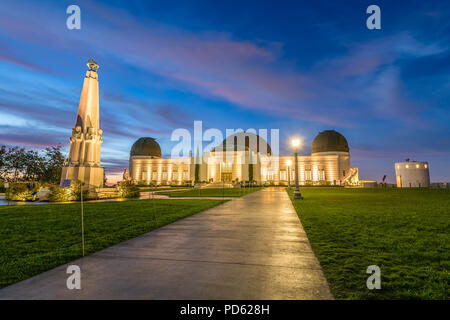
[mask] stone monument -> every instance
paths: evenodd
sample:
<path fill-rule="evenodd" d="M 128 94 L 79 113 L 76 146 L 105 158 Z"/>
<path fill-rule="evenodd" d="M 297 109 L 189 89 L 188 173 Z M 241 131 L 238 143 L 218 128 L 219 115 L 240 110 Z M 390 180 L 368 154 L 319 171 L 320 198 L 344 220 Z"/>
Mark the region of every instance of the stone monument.
<path fill-rule="evenodd" d="M 101 155 L 102 131 L 99 126 L 99 98 L 98 75 L 97 70 L 99 66 L 92 58 L 87 64 L 89 69 L 86 73 L 81 94 L 75 126 L 72 130 L 72 134 L 70 138 L 70 149 L 68 158 L 65 165 L 62 170 L 61 185 L 64 180 L 79 181 L 90 187 L 102 187 L 104 179 L 104 170 L 101 166 L 100 155 Z"/>

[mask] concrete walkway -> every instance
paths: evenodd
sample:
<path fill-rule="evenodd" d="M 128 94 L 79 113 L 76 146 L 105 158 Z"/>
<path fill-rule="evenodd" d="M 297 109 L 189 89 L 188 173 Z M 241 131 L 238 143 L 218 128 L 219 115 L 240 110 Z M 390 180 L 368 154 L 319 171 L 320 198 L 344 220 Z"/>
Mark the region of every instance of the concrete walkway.
<path fill-rule="evenodd" d="M 0 290 L 0 298 L 5 299 L 213 299 L 332 299 L 328 285 L 295 211 L 285 191 L 279 187 L 256 192 L 179 221 L 44 273 L 11 286 Z M 67 290 L 67 266 L 74 264 L 81 268 L 81 290 Z"/>

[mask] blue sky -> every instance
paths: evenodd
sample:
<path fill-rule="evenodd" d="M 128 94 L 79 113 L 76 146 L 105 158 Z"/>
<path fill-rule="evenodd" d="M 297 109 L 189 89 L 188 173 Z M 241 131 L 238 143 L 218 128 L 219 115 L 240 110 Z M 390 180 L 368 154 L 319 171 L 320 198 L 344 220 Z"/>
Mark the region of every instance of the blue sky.
<path fill-rule="evenodd" d="M 223 129 L 229 128 L 280 128 L 280 154 L 291 153 L 287 142 L 292 135 L 304 138 L 303 154 L 309 154 L 311 142 L 320 130 L 336 129 L 349 140 L 353 166 L 360 168 L 360 178 L 380 180 L 387 173 L 389 182 L 394 180 L 394 162 L 408 158 L 430 162 L 432 181 L 450 181 L 450 2 L 443 1 L 243 1 L 2 1 L 0 5 L 0 144 L 19 145 L 35 148 L 57 144 L 68 146 L 71 129 L 74 124 L 87 60 L 94 57 L 99 64 L 101 126 L 104 131 L 102 162 L 111 178 L 127 168 L 130 146 L 141 136 L 155 137 L 160 143 L 164 154 L 171 154 L 170 133 L 177 128 L 193 129 L 193 120 L 203 120 L 203 127 Z M 81 7 L 81 30 L 67 30 L 65 9 L 73 3 Z M 381 7 L 381 30 L 367 30 L 365 9 L 373 3 Z"/>

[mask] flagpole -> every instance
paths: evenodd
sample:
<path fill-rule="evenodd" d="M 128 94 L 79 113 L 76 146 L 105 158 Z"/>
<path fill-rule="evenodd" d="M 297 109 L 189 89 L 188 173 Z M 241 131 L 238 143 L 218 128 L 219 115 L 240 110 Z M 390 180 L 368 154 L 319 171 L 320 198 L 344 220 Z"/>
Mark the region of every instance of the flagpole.
<path fill-rule="evenodd" d="M 81 222 L 82 240 L 82 256 L 84 257 L 85 252 L 84 243 L 84 220 L 83 203 L 83 197 L 82 182 L 80 182 L 80 190 L 81 208 Z"/>

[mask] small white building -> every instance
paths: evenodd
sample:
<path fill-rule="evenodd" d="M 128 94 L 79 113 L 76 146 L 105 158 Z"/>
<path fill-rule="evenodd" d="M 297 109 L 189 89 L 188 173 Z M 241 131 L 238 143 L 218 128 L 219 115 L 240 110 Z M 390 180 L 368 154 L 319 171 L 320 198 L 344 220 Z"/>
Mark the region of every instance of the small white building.
<path fill-rule="evenodd" d="M 396 175 L 397 187 L 407 188 L 408 187 L 430 187 L 430 183 L 429 168 L 428 162 L 410 161 L 408 160 L 404 162 L 395 163 L 395 169 Z"/>

